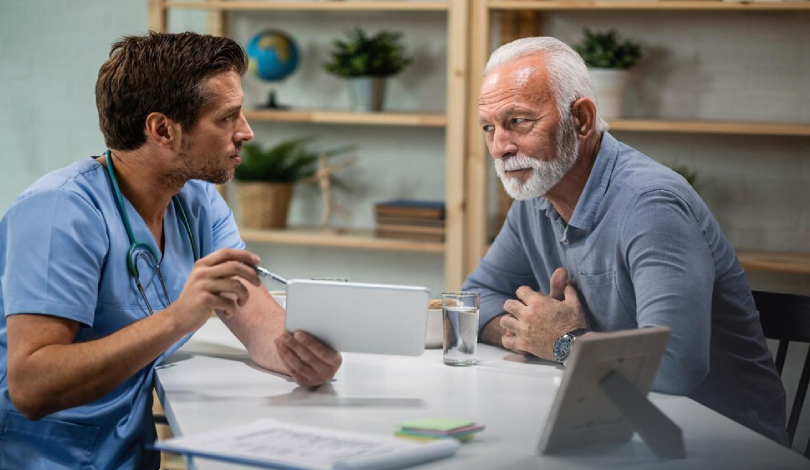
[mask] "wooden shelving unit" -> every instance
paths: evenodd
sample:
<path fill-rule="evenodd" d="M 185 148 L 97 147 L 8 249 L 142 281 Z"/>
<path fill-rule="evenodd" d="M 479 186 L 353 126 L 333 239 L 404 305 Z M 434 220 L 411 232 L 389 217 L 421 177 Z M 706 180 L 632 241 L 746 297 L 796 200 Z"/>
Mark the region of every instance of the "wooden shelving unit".
<path fill-rule="evenodd" d="M 803 274 L 810 274 L 810 254 L 806 253 L 795 253 L 773 252 L 741 249 L 737 251 L 738 258 L 744 269 L 748 271 L 754 271 L 778 273 Z"/>
<path fill-rule="evenodd" d="M 674 1 L 665 0 L 627 1 L 600 0 L 592 1 L 542 1 L 520 0 L 489 0 L 487 4 L 488 8 L 493 11 L 502 10 L 556 11 L 575 10 L 620 10 L 705 11 L 791 11 L 810 10 L 810 3 L 804 2 L 762 1 L 756 2 L 727 2 L 720 0 Z"/>
<path fill-rule="evenodd" d="M 338 234 L 303 228 L 284 230 L 240 230 L 243 240 L 266 243 L 429 253 L 441 254 L 444 258 L 445 286 L 449 289 L 459 289 L 466 275 L 463 269 L 466 245 L 464 228 L 466 208 L 463 170 L 465 163 L 467 91 L 469 54 L 467 37 L 469 20 L 469 0 L 356 0 L 334 1 L 292 0 L 209 0 L 191 1 L 149 0 L 149 28 L 158 31 L 167 31 L 168 11 L 182 9 L 204 10 L 208 12 L 208 33 L 216 35 L 226 35 L 227 14 L 252 11 L 323 12 L 433 12 L 446 16 L 447 59 L 446 66 L 447 78 L 445 108 L 455 113 L 414 112 L 353 113 L 330 110 L 245 110 L 246 118 L 250 121 L 317 123 L 322 124 L 380 126 L 396 126 L 443 129 L 445 134 L 445 164 L 447 169 L 445 182 L 446 232 L 446 243 L 431 243 L 407 240 L 375 238 L 370 231 L 361 230 Z"/>
<path fill-rule="evenodd" d="M 498 43 L 505 43 L 517 38 L 540 34 L 538 16 L 562 11 L 591 10 L 622 12 L 627 10 L 650 11 L 707 11 L 726 12 L 810 11 L 810 2 L 783 1 L 771 2 L 727 2 L 719 0 L 659 0 L 655 1 L 607 0 L 580 1 L 526 0 L 471 0 L 470 51 L 470 81 L 467 101 L 475 104 L 482 77 L 474 71 L 483 70 L 490 51 L 492 25 L 496 20 L 500 25 Z M 616 119 L 609 122 L 611 131 L 763 136 L 810 137 L 810 123 L 792 123 L 725 121 L 631 119 Z M 464 270 L 469 273 L 476 267 L 480 258 L 488 248 L 489 196 L 487 191 L 468 191 L 466 219 L 467 245 Z M 746 270 L 810 275 L 810 254 L 796 253 L 779 253 L 741 249 L 737 255 Z M 478 117 L 470 114 L 467 120 L 467 173 L 466 184 L 469 189 L 486 187 L 491 163 L 479 128 Z"/>
<path fill-rule="evenodd" d="M 369 113 L 358 113 L 342 111 L 292 109 L 294 110 L 252 110 L 244 111 L 245 117 L 250 121 L 304 122 L 309 123 L 358 125 L 387 126 L 441 127 L 446 127 L 447 119 L 444 114 L 416 113 L 395 113 L 391 112 Z"/>
<path fill-rule="evenodd" d="M 315 228 L 302 227 L 276 230 L 241 229 L 240 233 L 244 241 L 296 245 L 319 246 L 376 250 L 430 253 L 445 253 L 445 243 L 425 242 L 400 239 L 377 238 L 370 230 L 354 230 L 345 232 L 325 231 Z"/>
<path fill-rule="evenodd" d="M 810 274 L 810 253 L 797 253 L 773 252 L 758 250 L 739 249 L 735 250 L 740 263 L 745 270 L 749 272 L 764 272 L 779 273 L 802 274 Z M 489 249 L 491 245 L 486 245 L 485 251 Z"/>
<path fill-rule="evenodd" d="M 448 1 L 435 0 L 417 1 L 376 1 L 360 0 L 338 1 L 313 1 L 309 0 L 291 1 L 260 1 L 228 1 L 209 0 L 205 1 L 165 1 L 165 7 L 171 9 L 199 9 L 229 11 L 448 11 Z"/>
<path fill-rule="evenodd" d="M 778 136 L 795 136 L 806 137 L 810 136 L 810 124 L 727 121 L 703 121 L 695 120 L 689 121 L 616 119 L 608 121 L 610 126 L 610 131 L 625 131 L 648 132 L 711 134 L 771 135 Z"/>
<path fill-rule="evenodd" d="M 225 34 L 225 13 L 242 11 L 389 12 L 423 11 L 447 14 L 448 61 L 447 66 L 448 85 L 447 114 L 410 112 L 356 113 L 320 109 L 279 111 L 251 110 L 244 114 L 251 121 L 316 123 L 320 124 L 438 128 L 445 129 L 447 177 L 447 242 L 443 244 L 374 238 L 369 230 L 334 235 L 304 228 L 276 231 L 246 230 L 242 232 L 245 240 L 270 243 L 432 253 L 445 253 L 446 287 L 456 287 L 475 266 L 487 247 L 487 192 L 473 190 L 486 185 L 489 162 L 478 127 L 478 119 L 474 109 L 483 68 L 489 50 L 491 15 L 497 11 L 501 16 L 520 12 L 551 13 L 556 11 L 594 10 L 619 12 L 625 10 L 654 11 L 810 11 L 810 2 L 725 2 L 720 0 L 648 1 L 604 0 L 587 1 L 515 0 L 416 0 L 412 1 L 378 0 L 315 1 L 307 0 L 209 0 L 193 1 L 149 0 L 150 28 L 166 30 L 166 12 L 171 9 L 203 9 L 209 11 L 209 29 L 214 34 Z M 810 137 L 810 123 L 635 119 L 610 120 L 611 131 L 637 132 Z M 776 253 L 742 250 L 738 254 L 746 270 L 802 274 L 810 274 L 810 254 Z M 520 26 L 513 32 L 518 35 L 531 35 L 532 31 Z M 465 174 L 454 170 L 465 168 Z"/>
<path fill-rule="evenodd" d="M 247 119 L 251 121 L 301 122 L 310 123 L 383 126 L 446 127 L 447 120 L 444 114 L 432 113 L 396 113 L 392 112 L 372 113 L 361 113 L 327 110 L 249 110 L 244 112 Z M 669 120 L 617 119 L 609 121 L 611 131 L 659 132 L 668 133 L 738 134 L 747 135 L 810 136 L 810 124 L 727 121 L 707 121 L 693 120 L 687 121 Z"/>

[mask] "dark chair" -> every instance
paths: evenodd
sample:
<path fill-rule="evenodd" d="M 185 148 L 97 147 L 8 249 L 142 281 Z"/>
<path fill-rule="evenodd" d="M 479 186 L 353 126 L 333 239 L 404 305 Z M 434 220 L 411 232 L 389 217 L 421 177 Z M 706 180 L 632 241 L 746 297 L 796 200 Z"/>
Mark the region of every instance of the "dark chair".
<path fill-rule="evenodd" d="M 756 306 L 760 313 L 760 321 L 766 338 L 779 340 L 776 358 L 776 368 L 781 377 L 787 353 L 789 341 L 810 343 L 810 297 L 795 295 L 753 291 Z M 810 348 L 805 359 L 796 394 L 788 420 L 787 430 L 789 435 L 789 442 L 792 446 L 810 380 Z M 810 458 L 810 441 L 804 449 L 804 456 Z"/>

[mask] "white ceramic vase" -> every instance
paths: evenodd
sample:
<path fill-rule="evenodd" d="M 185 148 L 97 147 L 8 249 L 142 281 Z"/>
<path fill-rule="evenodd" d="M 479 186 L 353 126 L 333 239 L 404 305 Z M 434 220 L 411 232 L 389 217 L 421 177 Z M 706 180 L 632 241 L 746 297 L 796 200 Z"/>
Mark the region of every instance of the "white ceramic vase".
<path fill-rule="evenodd" d="M 622 111 L 623 103 L 626 93 L 630 71 L 619 69 L 589 68 L 589 73 L 593 82 L 597 99 L 597 104 L 600 115 L 605 119 L 618 118 L 622 117 Z"/>

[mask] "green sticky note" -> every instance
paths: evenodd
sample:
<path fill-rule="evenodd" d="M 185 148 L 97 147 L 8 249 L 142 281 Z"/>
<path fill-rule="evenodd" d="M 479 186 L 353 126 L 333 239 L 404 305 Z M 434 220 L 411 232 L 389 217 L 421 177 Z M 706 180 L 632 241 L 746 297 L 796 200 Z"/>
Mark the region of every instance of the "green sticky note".
<path fill-rule="evenodd" d="M 427 418 L 423 418 L 398 424 L 402 428 L 410 428 L 434 430 L 445 432 L 472 425 L 476 422 L 473 421 L 449 418 L 440 418 L 431 417 Z"/>

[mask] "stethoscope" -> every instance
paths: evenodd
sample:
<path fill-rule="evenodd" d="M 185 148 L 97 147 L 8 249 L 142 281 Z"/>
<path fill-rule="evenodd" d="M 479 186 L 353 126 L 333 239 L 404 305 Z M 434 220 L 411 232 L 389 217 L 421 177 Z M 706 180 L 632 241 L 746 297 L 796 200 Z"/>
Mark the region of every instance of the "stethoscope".
<path fill-rule="evenodd" d="M 164 293 L 166 307 L 171 303 L 158 258 L 157 251 L 150 243 L 136 241 L 125 206 L 123 197 L 118 184 L 114 171 L 113 158 L 109 149 L 105 152 L 108 173 L 110 177 L 112 195 L 126 231 L 130 244 L 126 257 L 128 272 L 135 282 L 139 292 L 145 302 L 150 314 L 154 313 L 139 278 L 137 263 L 140 256 L 147 256 L 151 258 Z M 171 197 L 175 208 L 185 229 L 190 242 L 195 263 L 199 258 L 194 236 L 184 210 L 177 195 Z"/>

